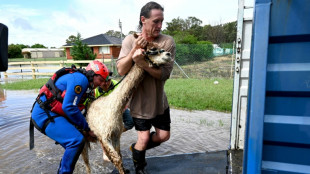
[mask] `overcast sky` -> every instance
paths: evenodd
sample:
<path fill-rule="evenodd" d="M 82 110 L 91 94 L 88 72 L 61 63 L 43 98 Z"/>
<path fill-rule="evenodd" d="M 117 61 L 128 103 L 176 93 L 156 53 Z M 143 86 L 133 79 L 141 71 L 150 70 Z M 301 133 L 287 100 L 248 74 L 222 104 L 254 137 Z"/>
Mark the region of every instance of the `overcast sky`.
<path fill-rule="evenodd" d="M 36 43 L 42 44 L 48 47 L 60 47 L 65 44 L 66 39 L 71 35 L 77 35 L 78 31 L 82 36 L 82 38 L 86 38 L 107 32 L 109 30 L 120 31 L 119 24 L 119 19 L 122 23 L 123 32 L 126 36 L 129 31 L 136 31 L 138 24 L 140 11 L 141 7 L 150 1 L 144 0 L 1 0 L 0 7 L 0 22 L 9 27 L 9 44 L 19 44 L 32 45 Z M 164 24 L 162 29 L 166 28 L 166 22 L 170 22 L 175 18 L 187 19 L 188 16 L 193 16 L 203 21 L 203 25 L 211 24 L 212 25 L 236 21 L 238 8 L 238 0 L 154 0 L 164 7 Z"/>

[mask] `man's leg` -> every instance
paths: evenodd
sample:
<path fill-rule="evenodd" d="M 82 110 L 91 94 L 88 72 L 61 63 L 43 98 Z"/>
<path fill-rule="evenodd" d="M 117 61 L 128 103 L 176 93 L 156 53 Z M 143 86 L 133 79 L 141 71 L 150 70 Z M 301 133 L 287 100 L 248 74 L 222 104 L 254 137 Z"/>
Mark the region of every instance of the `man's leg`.
<path fill-rule="evenodd" d="M 147 148 L 145 149 L 150 149 L 158 146 L 163 142 L 169 140 L 170 136 L 170 125 L 171 121 L 170 116 L 170 110 L 171 109 L 167 108 L 162 115 L 157 115 L 155 118 L 151 120 L 151 124 L 155 127 L 155 131 L 157 132 L 151 132 L 149 142 L 148 140 Z"/>
<path fill-rule="evenodd" d="M 144 169 L 146 165 L 145 155 L 147 144 L 149 140 L 149 137 L 151 126 L 150 120 L 144 119 L 133 118 L 134 124 L 135 124 L 135 128 L 137 131 L 138 135 L 138 139 L 136 143 L 132 144 L 130 148 L 132 152 L 133 164 L 134 162 L 135 169 L 137 174 L 146 174 L 146 172 Z"/>
<path fill-rule="evenodd" d="M 135 149 L 140 150 L 145 150 L 147 146 L 148 140 L 149 142 L 149 137 L 150 131 L 148 130 L 144 131 L 138 131 L 138 139 L 135 145 Z"/>
<path fill-rule="evenodd" d="M 152 132 L 151 131 L 149 140 L 147 144 L 146 150 L 151 149 L 160 145 L 161 143 L 166 141 L 169 140 L 170 136 L 170 131 L 162 130 L 158 128 L 155 128 L 156 132 Z"/>
<path fill-rule="evenodd" d="M 146 162 L 145 155 L 146 151 L 145 149 L 147 145 L 149 137 L 149 130 L 145 131 L 138 131 L 138 138 L 137 143 L 132 144 L 130 148 L 132 152 L 132 156 L 135 168 L 136 174 L 146 174 L 146 172 L 144 169 L 147 164 Z"/>

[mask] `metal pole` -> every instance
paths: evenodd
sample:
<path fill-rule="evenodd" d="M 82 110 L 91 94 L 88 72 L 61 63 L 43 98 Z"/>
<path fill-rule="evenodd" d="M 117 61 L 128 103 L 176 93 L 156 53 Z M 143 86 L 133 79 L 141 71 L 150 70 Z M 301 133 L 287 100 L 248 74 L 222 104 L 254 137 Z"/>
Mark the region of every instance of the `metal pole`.
<path fill-rule="evenodd" d="M 189 78 L 185 72 L 183 70 L 178 64 L 175 60 L 174 62 L 183 73 L 187 78 Z"/>
<path fill-rule="evenodd" d="M 122 40 L 122 23 L 119 18 L 119 25 L 121 33 L 120 32 L 121 36 L 121 42 Z"/>

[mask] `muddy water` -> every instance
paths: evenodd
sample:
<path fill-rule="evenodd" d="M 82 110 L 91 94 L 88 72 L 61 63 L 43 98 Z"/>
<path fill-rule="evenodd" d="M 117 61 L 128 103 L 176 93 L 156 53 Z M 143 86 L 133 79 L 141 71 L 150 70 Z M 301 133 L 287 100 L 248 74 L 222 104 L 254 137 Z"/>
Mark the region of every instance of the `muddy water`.
<path fill-rule="evenodd" d="M 0 89 L 0 174 L 13 173 L 19 173 L 28 174 L 39 173 L 43 174 L 56 173 L 62 155 L 64 151 L 61 146 L 55 145 L 54 141 L 35 130 L 35 148 L 29 151 L 29 120 L 31 107 L 37 94 L 36 90 L 16 91 L 4 90 Z M 227 150 L 229 145 L 230 119 L 230 114 L 210 111 L 184 111 L 171 109 L 171 118 L 172 122 L 171 137 L 169 141 L 154 149 L 147 151 L 147 157 L 199 152 Z M 102 159 L 102 151 L 98 144 L 92 144 L 92 149 L 90 153 L 91 165 L 93 173 L 110 173 L 114 168 L 110 162 L 104 162 Z M 137 138 L 135 130 L 131 130 L 124 133 L 121 138 L 121 151 L 124 158 L 130 158 L 131 154 L 128 148 Z M 84 163 L 80 158 L 76 166 L 74 173 L 79 174 L 85 173 Z"/>

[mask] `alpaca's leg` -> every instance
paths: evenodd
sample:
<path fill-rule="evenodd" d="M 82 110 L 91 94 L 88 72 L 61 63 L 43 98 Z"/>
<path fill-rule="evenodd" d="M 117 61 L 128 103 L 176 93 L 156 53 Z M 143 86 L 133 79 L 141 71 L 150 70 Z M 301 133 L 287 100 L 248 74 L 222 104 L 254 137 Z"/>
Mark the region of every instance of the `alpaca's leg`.
<path fill-rule="evenodd" d="M 107 157 L 106 153 L 107 154 L 106 150 L 104 149 L 106 148 L 104 148 L 102 143 L 100 143 L 103 150 L 103 160 L 105 161 L 109 161 L 111 160 Z"/>
<path fill-rule="evenodd" d="M 115 166 L 118 170 L 120 174 L 125 174 L 123 166 L 122 159 L 120 155 L 117 151 L 112 145 L 109 141 L 101 141 L 100 139 L 101 144 L 105 151 L 107 156 L 110 160 Z"/>
<path fill-rule="evenodd" d="M 88 148 L 90 148 L 90 143 L 89 141 L 85 141 L 85 145 L 83 150 L 82 153 L 83 160 L 86 166 L 86 170 L 87 174 L 90 174 L 91 172 L 91 170 L 89 162 Z"/>
<path fill-rule="evenodd" d="M 120 151 L 120 135 L 118 136 L 113 136 L 111 137 L 112 145 L 119 155 L 120 153 L 121 155 Z"/>

